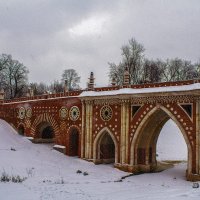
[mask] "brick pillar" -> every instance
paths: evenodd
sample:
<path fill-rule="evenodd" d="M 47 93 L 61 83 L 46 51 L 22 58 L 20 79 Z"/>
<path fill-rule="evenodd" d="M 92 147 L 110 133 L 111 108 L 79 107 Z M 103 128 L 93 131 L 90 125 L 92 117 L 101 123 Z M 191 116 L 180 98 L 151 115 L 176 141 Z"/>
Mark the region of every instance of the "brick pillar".
<path fill-rule="evenodd" d="M 95 73 L 91 72 L 88 84 L 88 90 L 94 90 L 94 74 Z"/>
<path fill-rule="evenodd" d="M 128 67 L 126 67 L 124 72 L 124 76 L 123 85 L 127 86 L 128 85 L 130 84 L 130 75 L 128 69 Z"/>
<path fill-rule="evenodd" d="M 196 105 L 196 170 L 199 176 L 200 174 L 200 100 L 197 100 Z"/>

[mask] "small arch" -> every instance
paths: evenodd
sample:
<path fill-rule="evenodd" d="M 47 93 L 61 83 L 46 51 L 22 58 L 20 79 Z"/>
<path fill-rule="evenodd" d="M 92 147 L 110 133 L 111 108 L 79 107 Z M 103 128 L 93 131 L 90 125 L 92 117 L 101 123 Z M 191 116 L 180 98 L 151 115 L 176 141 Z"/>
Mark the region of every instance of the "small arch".
<path fill-rule="evenodd" d="M 36 138 L 41 138 L 41 131 L 39 131 L 37 130 L 44 126 L 45 127 L 49 126 L 52 128 L 47 128 L 46 132 L 47 131 L 52 131 L 53 129 L 54 137 L 55 137 L 59 135 L 59 127 L 57 123 L 53 117 L 47 113 L 43 113 L 45 114 L 42 114 L 36 117 L 31 127 L 31 135 L 33 135 L 35 139 Z M 51 130 L 48 130 L 49 129 Z"/>
<path fill-rule="evenodd" d="M 53 128 L 49 122 L 42 122 L 37 126 L 37 130 L 38 134 L 37 132 L 39 138 L 46 139 L 53 139 L 55 136 Z"/>
<path fill-rule="evenodd" d="M 21 123 L 18 127 L 17 131 L 19 132 L 17 133 L 23 136 L 25 135 L 25 129 L 23 125 Z"/>
<path fill-rule="evenodd" d="M 69 132 L 69 156 L 78 156 L 80 155 L 79 151 L 80 153 L 80 139 L 79 135 L 80 135 L 79 129 L 75 128 L 77 127 L 72 127 Z"/>
<path fill-rule="evenodd" d="M 106 127 L 105 127 L 98 133 L 94 141 L 93 146 L 93 155 L 94 163 L 105 163 L 114 162 L 115 164 L 118 163 L 118 146 L 117 141 L 115 137 L 110 130 Z M 104 152 L 102 152 L 102 148 L 106 148 L 104 150 Z M 109 151 L 110 153 L 107 152 Z"/>
<path fill-rule="evenodd" d="M 187 146 L 188 152 L 188 165 L 187 169 L 188 173 L 192 173 L 192 147 L 189 141 L 189 139 L 184 129 L 180 123 L 172 113 L 167 109 L 164 106 L 158 105 L 150 111 L 144 118 L 137 129 L 135 134 L 131 143 L 130 154 L 130 165 L 133 166 L 137 166 L 141 164 L 141 163 L 145 164 L 149 164 L 153 163 L 156 164 L 156 152 L 155 152 L 158 136 L 162 128 L 168 119 L 172 119 L 178 127 L 180 130 L 183 136 Z M 155 126 L 150 128 L 151 124 L 155 124 L 153 125 Z M 148 163 L 144 162 L 147 158 L 148 162 Z M 140 159 L 136 156 L 141 155 Z M 145 152 L 142 151 L 147 151 L 147 155 Z M 148 130 L 148 135 L 147 133 Z"/>

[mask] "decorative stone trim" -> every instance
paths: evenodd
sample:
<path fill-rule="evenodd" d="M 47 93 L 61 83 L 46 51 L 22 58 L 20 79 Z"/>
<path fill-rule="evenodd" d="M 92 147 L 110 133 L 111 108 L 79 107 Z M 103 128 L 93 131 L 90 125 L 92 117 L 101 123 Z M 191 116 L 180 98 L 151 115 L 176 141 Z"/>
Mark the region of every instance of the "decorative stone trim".
<path fill-rule="evenodd" d="M 113 98 L 111 99 L 98 99 L 94 100 L 94 104 L 97 105 L 109 105 L 118 104 L 120 100 L 118 99 Z"/>
<path fill-rule="evenodd" d="M 161 103 L 175 103 L 173 102 L 183 103 L 194 102 L 195 100 L 194 96 L 190 95 L 186 95 L 188 96 L 161 96 L 145 97 L 139 97 L 133 98 L 131 99 L 131 103 L 136 104 L 143 104 L 147 103 L 145 104 Z"/>
<path fill-rule="evenodd" d="M 26 114 L 26 111 L 24 107 L 20 107 L 18 112 L 18 116 L 20 119 L 24 119 Z"/>
<path fill-rule="evenodd" d="M 32 116 L 32 109 L 30 107 L 26 109 L 26 116 L 27 118 L 31 118 Z"/>
<path fill-rule="evenodd" d="M 113 112 L 111 107 L 106 105 L 107 106 L 103 106 L 100 111 L 100 116 L 103 121 L 108 121 L 112 118 Z"/>
<path fill-rule="evenodd" d="M 61 119 L 64 120 L 67 118 L 68 111 L 66 107 L 61 107 L 60 111 L 59 109 L 59 114 Z"/>
<path fill-rule="evenodd" d="M 72 121 L 76 121 L 79 117 L 80 115 L 80 111 L 78 107 L 77 106 L 73 106 L 73 108 L 72 106 L 69 112 L 69 116 Z"/>

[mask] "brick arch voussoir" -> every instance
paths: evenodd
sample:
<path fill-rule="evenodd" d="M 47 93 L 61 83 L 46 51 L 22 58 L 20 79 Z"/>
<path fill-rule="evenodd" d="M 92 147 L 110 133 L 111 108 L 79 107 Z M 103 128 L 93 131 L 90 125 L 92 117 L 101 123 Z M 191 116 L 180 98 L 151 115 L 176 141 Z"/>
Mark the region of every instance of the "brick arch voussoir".
<path fill-rule="evenodd" d="M 195 148 L 196 142 L 196 134 L 195 136 L 196 131 L 195 122 L 192 121 L 192 120 L 185 111 L 181 108 L 179 104 L 177 103 L 172 105 L 168 104 L 164 106 L 165 110 L 167 110 L 170 114 L 171 112 L 171 116 L 173 116 L 181 126 L 188 140 L 192 147 L 193 148 Z"/>
<path fill-rule="evenodd" d="M 172 106 L 171 107 L 166 105 L 156 104 L 158 105 L 149 105 L 148 110 L 144 116 L 139 120 L 136 130 L 131 140 L 130 145 L 130 163 L 132 166 L 135 162 L 133 158 L 134 158 L 135 153 L 135 149 L 138 145 L 139 140 L 140 136 L 140 132 L 146 124 L 147 121 L 148 123 L 148 118 L 151 116 L 160 109 L 164 111 L 169 117 L 171 119 L 176 123 L 180 130 L 185 140 L 188 150 L 188 162 L 188 169 L 191 170 L 192 168 L 192 161 L 195 157 L 194 153 L 195 151 L 195 141 L 191 139 L 187 133 L 186 127 L 188 126 L 183 125 L 185 121 L 180 119 L 188 119 L 188 117 L 186 113 L 185 113 L 179 117 L 178 116 L 180 107 L 179 106 L 175 104 Z M 189 120 L 190 122 L 188 123 L 193 123 Z M 173 113 L 176 112 L 178 113 Z"/>
<path fill-rule="evenodd" d="M 55 135 L 55 137 L 58 137 L 59 133 L 59 127 L 56 121 L 50 114 L 46 113 L 42 114 L 36 117 L 31 127 L 31 135 L 36 136 L 36 131 L 39 124 L 43 122 L 49 122 L 47 123 L 51 124 L 52 127 L 54 131 Z"/>
<path fill-rule="evenodd" d="M 174 120 L 180 124 L 178 125 L 182 127 L 181 128 L 183 131 L 184 129 L 186 140 L 187 138 L 192 147 L 195 147 L 195 142 L 196 144 L 195 137 L 195 124 L 187 114 L 183 110 L 178 103 L 176 104 L 172 103 L 174 104 L 154 104 L 156 105 L 150 104 L 151 105 L 147 104 L 143 105 L 133 118 L 132 122 L 131 120 L 132 127 L 130 131 L 130 142 L 132 143 L 135 133 L 139 127 L 143 126 L 143 121 L 146 116 L 150 116 L 152 112 L 153 112 L 158 109 L 161 109 L 166 112 L 170 119 L 171 118 L 174 122 Z"/>

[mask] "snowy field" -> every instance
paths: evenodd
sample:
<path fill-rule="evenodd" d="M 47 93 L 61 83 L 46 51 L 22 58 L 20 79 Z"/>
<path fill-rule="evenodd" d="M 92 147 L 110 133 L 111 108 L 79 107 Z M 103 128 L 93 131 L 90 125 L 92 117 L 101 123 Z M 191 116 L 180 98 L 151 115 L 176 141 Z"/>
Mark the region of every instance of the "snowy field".
<path fill-rule="evenodd" d="M 129 174 L 116 169 L 111 165 L 95 165 L 86 161 L 76 158 L 69 157 L 53 150 L 51 145 L 37 144 L 33 144 L 23 137 L 18 135 L 9 125 L 0 119 L 0 175 L 4 172 L 10 175 L 24 177 L 28 178 L 22 183 L 0 183 L 0 200 L 68 200 L 131 200 L 135 199 L 142 200 L 171 199 L 175 200 L 180 199 L 200 199 L 200 188 L 196 189 L 192 188 L 192 183 L 185 180 L 186 163 L 179 164 L 172 168 L 160 173 L 145 174 L 129 177 L 120 182 L 121 177 Z M 177 132 L 177 128 L 170 120 L 163 129 L 158 142 L 158 157 L 160 160 L 165 159 L 185 159 L 187 154 L 186 147 L 184 141 Z M 77 170 L 84 172 L 88 172 L 89 175 L 77 174 Z"/>

